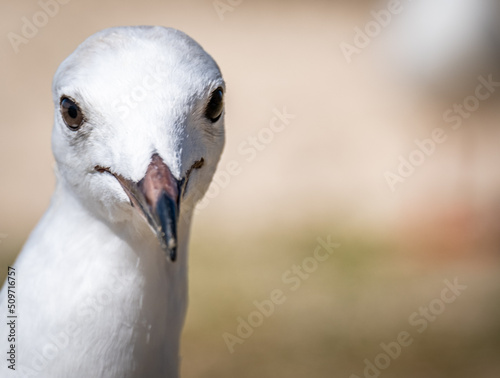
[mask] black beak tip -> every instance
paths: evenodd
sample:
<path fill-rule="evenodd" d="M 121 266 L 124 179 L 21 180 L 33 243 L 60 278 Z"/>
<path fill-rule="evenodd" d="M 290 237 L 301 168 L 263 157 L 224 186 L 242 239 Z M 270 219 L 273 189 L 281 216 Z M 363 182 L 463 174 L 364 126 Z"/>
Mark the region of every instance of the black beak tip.
<path fill-rule="evenodd" d="M 177 255 L 177 230 L 178 206 L 176 203 L 167 193 L 163 192 L 158 201 L 156 208 L 156 213 L 158 217 L 161 228 L 160 232 L 158 234 L 162 247 L 169 257 L 172 262 L 176 261 Z"/>
<path fill-rule="evenodd" d="M 175 262 L 177 257 L 177 253 L 176 248 L 175 246 L 174 248 L 170 249 L 170 260 L 173 262 Z"/>

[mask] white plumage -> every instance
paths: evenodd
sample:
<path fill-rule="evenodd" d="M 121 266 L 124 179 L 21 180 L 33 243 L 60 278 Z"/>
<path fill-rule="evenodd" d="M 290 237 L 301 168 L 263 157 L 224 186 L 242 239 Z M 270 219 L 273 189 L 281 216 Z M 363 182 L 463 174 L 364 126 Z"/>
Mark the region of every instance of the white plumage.
<path fill-rule="evenodd" d="M 53 89 L 55 112 L 52 145 L 57 167 L 57 187 L 48 210 L 27 241 L 15 264 L 17 279 L 16 372 L 8 369 L 6 359 L 1 357 L 1 376 L 62 378 L 115 377 L 178 377 L 179 340 L 187 305 L 187 257 L 189 229 L 193 207 L 207 189 L 217 165 L 224 143 L 224 115 L 213 116 L 218 104 L 213 97 L 224 92 L 224 83 L 217 64 L 195 41 L 177 30 L 160 27 L 120 27 L 101 31 L 88 39 L 61 64 L 54 78 Z M 84 119 L 77 130 L 69 128 L 60 110 L 63 99 L 69 104 L 76 104 Z M 7 314 L 5 285 L 0 295 L 0 314 Z M 176 230 L 170 232 L 167 221 L 175 221 Z M 8 331 L 2 319 L 1 334 L 6 335 Z M 77 120 L 75 107 L 67 114 Z M 1 351 L 7 348 L 3 335 Z M 174 215 L 167 212 L 180 210 Z"/>

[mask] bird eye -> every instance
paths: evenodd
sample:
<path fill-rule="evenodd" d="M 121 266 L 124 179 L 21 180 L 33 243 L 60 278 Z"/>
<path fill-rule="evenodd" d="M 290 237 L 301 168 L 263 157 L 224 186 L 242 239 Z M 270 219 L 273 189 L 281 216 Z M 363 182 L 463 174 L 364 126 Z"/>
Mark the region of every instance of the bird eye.
<path fill-rule="evenodd" d="M 80 109 L 76 103 L 72 100 L 66 97 L 62 97 L 60 107 L 61 114 L 65 123 L 70 129 L 75 131 L 80 127 L 84 120 L 83 115 Z"/>
<path fill-rule="evenodd" d="M 206 108 L 205 112 L 205 116 L 213 123 L 217 121 L 220 117 L 222 113 L 223 107 L 223 90 L 219 87 L 212 93 L 209 101 Z"/>

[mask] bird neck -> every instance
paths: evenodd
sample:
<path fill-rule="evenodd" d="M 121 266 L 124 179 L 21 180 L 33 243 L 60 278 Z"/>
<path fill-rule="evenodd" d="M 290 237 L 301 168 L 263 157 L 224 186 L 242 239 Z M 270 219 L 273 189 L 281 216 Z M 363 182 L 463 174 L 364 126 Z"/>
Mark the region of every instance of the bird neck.
<path fill-rule="evenodd" d="M 126 344 L 116 343 L 117 354 L 130 357 L 134 361 L 136 371 L 143 372 L 145 376 L 161 376 L 156 373 L 161 372 L 162 376 L 176 377 L 178 370 L 179 342 L 187 309 L 187 273 L 188 243 L 191 219 L 191 212 L 181 213 L 178 229 L 178 258 L 174 263 L 168 259 L 155 236 L 143 219 L 136 218 L 128 222 L 109 222 L 97 216 L 86 208 L 81 201 L 65 188 L 58 186 L 49 209 L 35 232 L 43 234 L 43 241 L 58 240 L 57 249 L 52 245 L 32 245 L 33 250 L 50 250 L 51 267 L 54 271 L 54 291 L 56 282 L 67 282 L 69 286 L 59 291 L 62 303 L 72 303 L 71 298 L 77 287 L 83 298 L 93 298 L 97 293 L 108 292 L 113 293 L 105 310 L 98 313 L 95 320 L 84 329 L 83 335 L 102 335 L 89 341 L 95 344 L 106 340 L 129 337 Z M 132 328 L 132 336 L 125 335 L 127 329 L 119 328 L 124 324 Z M 40 292 L 40 298 L 48 294 Z M 61 318 L 61 325 L 66 321 Z"/>

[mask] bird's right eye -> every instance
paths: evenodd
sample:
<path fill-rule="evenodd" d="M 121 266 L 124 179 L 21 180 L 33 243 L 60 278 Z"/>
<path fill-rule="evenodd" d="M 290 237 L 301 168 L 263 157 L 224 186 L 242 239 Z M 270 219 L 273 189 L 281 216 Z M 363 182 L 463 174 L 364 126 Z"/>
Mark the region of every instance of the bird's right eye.
<path fill-rule="evenodd" d="M 78 130 L 84 121 L 83 113 L 75 102 L 71 99 L 67 97 L 62 97 L 60 104 L 60 109 L 62 117 L 64 121 L 68 128 L 74 131 Z"/>
<path fill-rule="evenodd" d="M 205 116 L 213 123 L 219 120 L 223 110 L 223 89 L 219 87 L 212 93 L 209 101 L 205 110 Z"/>

